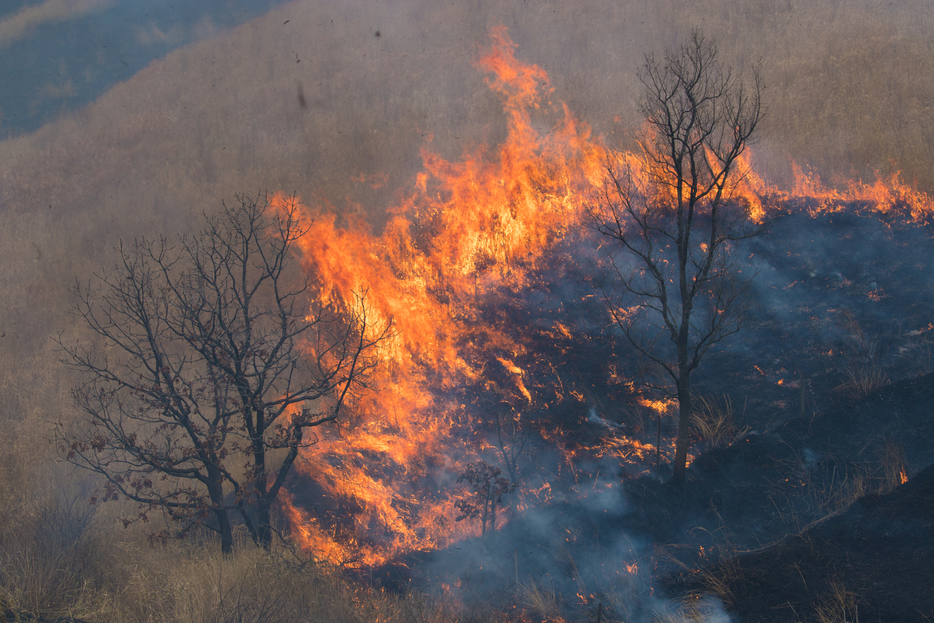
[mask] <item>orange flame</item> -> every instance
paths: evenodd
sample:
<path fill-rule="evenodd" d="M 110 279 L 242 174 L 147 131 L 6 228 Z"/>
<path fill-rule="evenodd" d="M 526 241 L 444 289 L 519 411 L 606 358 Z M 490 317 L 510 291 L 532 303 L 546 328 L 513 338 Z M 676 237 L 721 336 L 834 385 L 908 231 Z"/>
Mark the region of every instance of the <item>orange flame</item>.
<path fill-rule="evenodd" d="M 811 216 L 842 211 L 873 213 L 890 216 L 900 216 L 912 221 L 921 222 L 929 220 L 934 214 L 934 198 L 908 185 L 901 180 L 899 171 L 885 177 L 877 174 L 877 179 L 871 184 L 861 181 L 848 181 L 843 189 L 825 186 L 817 174 L 792 163 L 794 180 L 792 191 L 788 193 L 762 184 L 762 191 L 781 201 L 788 201 L 792 199 L 807 199 L 806 208 Z"/>
<path fill-rule="evenodd" d="M 296 470 L 318 486 L 313 492 L 284 494 L 281 507 L 297 541 L 320 559 L 349 566 L 376 566 L 407 552 L 443 547 L 480 532 L 479 525 L 455 521 L 455 502 L 468 494 L 454 483 L 467 465 L 494 450 L 484 436 L 469 434 L 477 424 L 457 391 L 470 383 L 494 387 L 513 411 L 544 407 L 541 388 L 522 363 L 532 356 L 520 326 L 483 318 L 482 303 L 498 293 L 523 291 L 557 246 L 583 228 L 587 198 L 604 180 L 607 162 L 625 162 L 637 175 L 645 175 L 641 157 L 608 150 L 562 106 L 560 110 L 542 101 L 552 91 L 544 69 L 518 61 L 504 27 L 492 29 L 492 48 L 474 63 L 488 74 L 487 85 L 502 96 L 509 126 L 507 138 L 497 150 L 478 150 L 453 163 L 425 149 L 422 153 L 424 169 L 379 236 L 360 221 L 338 226 L 335 215 L 317 214 L 299 244 L 306 271 L 315 277 L 322 299 L 339 305 L 367 305 L 367 316 L 377 327 L 392 319 L 394 332 L 377 353 L 383 364 L 373 380 L 378 390 L 364 396 L 357 408 L 358 415 L 338 431 L 324 433 L 315 447 L 303 453 Z M 776 202 L 803 197 L 811 214 L 843 209 L 854 202 L 882 213 L 903 212 L 914 218 L 927 218 L 934 209 L 933 199 L 902 184 L 896 176 L 871 185 L 853 184 L 845 191 L 829 190 L 799 169 L 792 194 L 767 186 L 745 157 L 737 163 L 739 174 L 730 196 L 747 204 L 749 217 L 760 222 Z M 568 466 L 581 451 L 626 462 L 652 462 L 656 448 L 609 429 L 597 444 L 566 444 L 564 431 L 556 429 L 541 436 L 564 452 Z M 554 498 L 555 488 L 545 480 L 527 488 L 514 506 L 519 510 Z M 586 390 L 564 383 L 556 373 L 553 396 L 587 402 Z M 542 331 L 559 343 L 574 339 L 571 327 L 558 323 Z M 666 414 L 672 402 L 641 399 L 641 405 Z M 277 194 L 272 205 L 283 208 L 290 199 Z"/>
<path fill-rule="evenodd" d="M 474 153 L 455 163 L 423 150 L 424 172 L 418 176 L 412 195 L 392 211 L 394 215 L 380 236 L 373 236 L 361 222 L 338 228 L 334 215 L 318 216 L 299 244 L 308 272 L 317 277 L 323 299 L 332 303 L 360 301 L 355 293 L 366 292 L 367 316 L 377 324 L 393 318 L 395 332 L 379 353 L 384 365 L 376 382 L 380 390 L 368 396 L 359 408 L 366 416 L 336 436 L 326 436 L 304 459 L 299 471 L 313 478 L 330 498 L 349 501 L 355 521 L 349 534 L 373 536 L 348 542 L 338 528 L 327 528 L 289 499 L 284 501 L 287 517 L 303 545 L 320 557 L 345 564 L 376 565 L 402 552 L 439 547 L 477 533 L 477 527 L 454 521 L 453 503 L 459 496 L 451 482 L 430 482 L 433 469 L 456 475 L 485 448 L 483 441 L 466 444 L 458 438 L 466 415 L 464 405 L 443 397 L 444 391 L 481 379 L 486 364 L 496 360 L 511 380 L 511 390 L 530 404 L 533 400 L 525 372 L 515 361 L 526 352 L 522 343 L 509 333 L 478 319 L 477 301 L 495 289 L 521 289 L 548 249 L 582 224 L 581 192 L 601 177 L 604 152 L 565 110 L 547 135 L 536 130 L 530 113 L 541 108 L 541 95 L 549 87 L 546 73 L 537 66 L 520 63 L 514 56 L 515 47 L 502 28 L 492 31 L 493 48 L 475 64 L 490 74 L 486 82 L 504 98 L 509 121 L 509 136 L 496 155 Z M 289 199 L 277 194 L 273 206 L 283 207 Z"/>

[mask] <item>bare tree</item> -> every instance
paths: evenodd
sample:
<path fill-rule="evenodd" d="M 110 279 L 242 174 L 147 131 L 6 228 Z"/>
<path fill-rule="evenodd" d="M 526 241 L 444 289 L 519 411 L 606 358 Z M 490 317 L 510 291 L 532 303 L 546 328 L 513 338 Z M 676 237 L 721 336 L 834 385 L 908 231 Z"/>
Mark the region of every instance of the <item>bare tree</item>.
<path fill-rule="evenodd" d="M 139 520 L 158 510 L 174 521 L 180 536 L 201 524 L 219 533 L 223 552 L 232 551 L 231 513 L 238 514 L 256 544 L 268 549 L 272 541 L 271 508 L 300 451 L 318 439 L 307 430 L 338 419 L 365 384 L 376 362 L 374 348 L 388 336 L 389 326 L 374 326 L 368 315 L 364 292 L 349 307 L 323 303 L 316 295 L 316 284 L 299 269 L 294 244 L 305 233 L 295 200 L 274 211 L 264 198 L 237 197 L 238 204 L 207 220 L 203 231 L 172 243 L 164 238 L 140 241 L 119 250 L 119 262 L 112 272 L 96 277 L 94 285 L 75 287 L 76 311 L 96 338 L 89 344 L 60 342 L 66 364 L 82 373 L 86 380 L 72 391 L 80 415 L 71 426 L 60 426 L 61 449 L 68 460 L 103 477 L 104 485 L 98 499 L 126 498 L 139 504 Z"/>
<path fill-rule="evenodd" d="M 646 384 L 678 397 L 680 417 L 672 481 L 681 484 L 685 476 L 691 408 L 690 376 L 710 346 L 739 330 L 746 306 L 748 280 L 736 263 L 737 242 L 763 232 L 764 224 L 751 218 L 751 205 L 733 194 L 743 175 L 738 160 L 764 115 L 758 68 L 749 87 L 720 63 L 716 46 L 696 30 L 685 45 L 667 53 L 662 63 L 648 55 L 639 76 L 645 90 L 639 106 L 647 127 L 640 141 L 641 154 L 635 158 L 621 157 L 608 162 L 606 182 L 590 209 L 595 229 L 614 242 L 623 253 L 614 256 L 615 286 L 603 290 L 614 323 L 648 362 L 664 371 L 658 382 L 648 380 Z"/>

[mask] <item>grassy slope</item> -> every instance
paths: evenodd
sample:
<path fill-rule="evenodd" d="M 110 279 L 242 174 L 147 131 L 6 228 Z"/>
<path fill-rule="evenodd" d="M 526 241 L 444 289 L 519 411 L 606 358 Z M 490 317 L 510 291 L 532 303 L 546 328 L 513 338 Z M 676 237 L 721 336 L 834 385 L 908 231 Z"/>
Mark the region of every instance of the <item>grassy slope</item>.
<path fill-rule="evenodd" d="M 555 87 L 554 96 L 610 140 L 625 143 L 634 126 L 635 73 L 644 52 L 660 51 L 697 25 L 719 41 L 726 60 L 742 64 L 762 59 L 771 110 L 758 149 L 761 162 L 777 175 L 787 174 L 787 156 L 815 164 L 827 175 L 899 170 L 925 189 L 934 188 L 929 162 L 934 138 L 932 9 L 926 1 L 910 0 L 895 8 L 879 0 L 848 3 L 757 0 L 741 6 L 721 1 L 628 3 L 595 0 L 579 3 L 513 1 L 448 7 L 441 3 L 410 3 L 383 9 L 361 1 L 345 3 L 296 2 L 231 32 L 175 52 L 111 90 L 90 107 L 27 136 L 0 142 L 0 284 L 5 295 L 0 303 L 0 416 L 8 442 L 3 449 L 4 509 L 30 525 L 39 473 L 48 481 L 61 481 L 45 431 L 68 407 L 69 379 L 58 367 L 47 336 L 70 328 L 65 287 L 107 264 L 107 251 L 121 237 L 184 231 L 194 215 L 238 191 L 287 190 L 346 209 L 348 197 L 378 224 L 384 209 L 419 166 L 419 150 L 426 142 L 449 158 L 467 147 L 503 134 L 497 103 L 470 62 L 490 26 L 503 23 L 519 46 L 519 57 L 546 68 Z M 59 596 L 56 613 L 85 603 L 79 589 L 45 589 Z M 117 556 L 106 521 L 104 536 L 89 545 L 98 555 Z M 149 565 L 149 555 L 126 555 L 101 565 Z M 9 533 L 3 545 L 29 543 L 27 536 Z M 175 581 L 171 566 L 184 558 L 168 556 L 165 577 Z M 65 499 L 80 498 L 78 485 L 66 485 Z M 169 590 L 153 578 L 139 585 Z M 170 614 L 164 620 L 210 620 Z M 53 505 L 49 522 L 66 512 Z M 308 107 L 298 105 L 299 82 Z M 118 583 L 105 590 L 130 590 Z"/>

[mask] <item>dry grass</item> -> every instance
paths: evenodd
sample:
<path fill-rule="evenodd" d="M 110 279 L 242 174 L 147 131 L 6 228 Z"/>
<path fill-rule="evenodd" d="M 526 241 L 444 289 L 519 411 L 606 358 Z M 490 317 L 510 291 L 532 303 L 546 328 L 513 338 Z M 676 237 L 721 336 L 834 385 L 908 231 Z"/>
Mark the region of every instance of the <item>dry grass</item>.
<path fill-rule="evenodd" d="M 885 494 L 907 481 L 908 473 L 903 448 L 890 438 L 886 438 L 877 451 L 877 458 L 854 463 L 843 461 L 832 455 L 824 456 L 817 467 L 795 454 L 795 459 L 781 462 L 790 483 L 796 483 L 790 491 L 777 487 L 771 493 L 774 508 L 781 517 L 781 521 L 799 533 L 819 522 L 843 512 L 854 502 L 864 496 Z"/>
<path fill-rule="evenodd" d="M 529 583 L 521 583 L 518 588 L 518 594 L 521 602 L 527 609 L 529 613 L 541 620 L 553 621 L 561 619 L 561 601 L 553 587 L 547 587 L 530 579 Z"/>
<path fill-rule="evenodd" d="M 712 567 L 705 568 L 700 571 L 701 583 L 704 587 L 706 593 L 716 596 L 722 602 L 726 608 L 730 608 L 735 602 L 734 587 L 742 583 L 742 570 L 739 562 L 735 556 L 729 556 L 723 558 L 718 564 Z"/>
<path fill-rule="evenodd" d="M 817 619 L 820 623 L 859 623 L 857 595 L 847 590 L 842 582 L 835 580 L 831 582 L 829 594 L 822 599 L 815 612 Z"/>
<path fill-rule="evenodd" d="M 886 436 L 884 442 L 884 446 L 880 453 L 880 466 L 879 470 L 881 482 L 880 487 L 880 492 L 885 494 L 908 480 L 907 465 L 904 448 L 891 437 Z"/>
<path fill-rule="evenodd" d="M 890 439 L 886 439 L 877 461 L 868 461 L 861 463 L 832 469 L 829 482 L 824 486 L 810 486 L 807 491 L 819 516 L 833 515 L 845 510 L 854 502 L 860 498 L 869 495 L 880 495 L 888 493 L 907 480 L 907 469 L 904 457 L 904 450 Z"/>
<path fill-rule="evenodd" d="M 842 310 L 837 317 L 837 325 L 843 336 L 843 360 L 840 369 L 844 379 L 838 390 L 849 392 L 858 397 L 865 397 L 873 391 L 890 383 L 884 364 L 886 352 L 886 341 L 880 334 L 870 333 L 863 329 L 854 315 L 847 310 Z"/>
<path fill-rule="evenodd" d="M 451 603 L 415 593 L 399 594 L 367 586 L 345 578 L 335 570 L 308 565 L 298 566 L 285 562 L 274 553 L 267 553 L 244 543 L 233 556 L 225 557 L 212 547 L 174 543 L 155 551 L 143 544 L 124 548 L 121 565 L 117 566 L 93 620 L 103 622 L 136 621 L 147 623 L 273 623 L 299 621 L 311 623 L 365 623 L 375 621 L 386 623 L 453 623 L 461 613 L 455 612 Z M 479 614 L 477 620 L 493 623 L 498 620 L 492 613 Z"/>
<path fill-rule="evenodd" d="M 483 74 L 470 65 L 478 46 L 486 46 L 488 25 L 508 23 L 522 59 L 548 69 L 558 99 L 612 143 L 623 142 L 640 126 L 635 103 L 639 88 L 635 73 L 644 53 L 659 53 L 699 25 L 721 45 L 724 60 L 738 69 L 762 58 L 769 110 L 755 154 L 758 163 L 782 177 L 790 171 L 789 158 L 814 165 L 825 178 L 864 178 L 901 170 L 906 181 L 934 190 L 930 145 L 934 144 L 934 44 L 929 35 L 934 12 L 930 2 L 747 0 L 740 9 L 722 0 L 640 2 L 605 0 L 539 6 L 514 0 L 481 3 L 482 11 L 452 7 L 449 3 L 403 2 L 396 11 L 354 9 L 352 4 L 299 1 L 280 8 L 271 17 L 171 54 L 106 93 L 84 111 L 60 119 L 32 135 L 0 142 L 4 209 L 0 217 L 3 300 L 0 304 L 8 340 L 27 353 L 67 322 L 62 293 L 76 274 L 86 278 L 121 234 L 126 240 L 146 232 L 184 231 L 194 215 L 237 190 L 252 192 L 262 189 L 294 191 L 311 204 L 319 198 L 344 210 L 348 196 L 378 225 L 389 202 L 417 171 L 425 135 L 435 136 L 429 147 L 453 159 L 474 142 L 498 138 L 503 126 L 500 101 L 483 86 Z M 356 36 L 377 19 L 393 37 L 393 51 L 361 51 Z M 299 109 L 294 88 L 299 84 L 324 86 L 313 96 L 314 115 Z M 380 188 L 361 180 L 386 180 Z M 307 59 L 296 64 L 297 50 Z"/>
<path fill-rule="evenodd" d="M 84 608 L 102 579 L 101 570 L 105 551 L 100 534 L 93 522 L 95 509 L 89 506 L 85 497 L 69 491 L 73 484 L 55 486 L 47 481 L 44 485 L 28 484 L 5 480 L 0 497 L 0 605 L 4 611 L 40 613 L 53 616 L 65 616 L 77 608 Z"/>
<path fill-rule="evenodd" d="M 654 623 L 715 623 L 729 620 L 720 603 L 715 600 L 704 596 L 692 595 L 682 599 L 673 601 L 660 612 L 653 615 L 650 620 Z"/>
<path fill-rule="evenodd" d="M 736 422 L 732 402 L 729 396 L 725 395 L 721 398 L 713 397 L 700 397 L 696 399 L 696 408 L 692 416 L 692 425 L 703 450 L 731 445 L 748 432 L 749 426 L 739 426 Z M 743 413 L 739 416 L 741 420 L 745 412 L 745 405 Z"/>
<path fill-rule="evenodd" d="M 505 621 L 500 613 L 484 610 L 455 609 L 453 602 L 422 595 L 393 593 L 350 580 L 337 570 L 285 559 L 286 550 L 265 553 L 242 539 L 233 555 L 225 558 L 210 539 L 150 546 L 145 527 L 123 530 L 114 520 L 117 509 L 89 506 L 86 494 L 73 482 L 57 487 L 38 488 L 4 479 L 0 491 L 0 620 L 56 619 L 72 616 L 95 623 L 281 623 L 297 621 L 311 623 L 452 623 L 457 620 L 490 623 Z"/>

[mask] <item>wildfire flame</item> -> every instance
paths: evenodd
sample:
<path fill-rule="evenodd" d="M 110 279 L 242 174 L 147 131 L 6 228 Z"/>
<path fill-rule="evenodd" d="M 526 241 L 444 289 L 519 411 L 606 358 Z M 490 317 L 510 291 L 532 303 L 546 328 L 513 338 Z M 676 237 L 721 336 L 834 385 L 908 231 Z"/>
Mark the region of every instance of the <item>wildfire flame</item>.
<path fill-rule="evenodd" d="M 284 514 L 298 543 L 320 559 L 351 566 L 376 566 L 407 552 L 444 547 L 481 531 L 479 525 L 455 521 L 455 502 L 468 494 L 455 481 L 469 463 L 495 452 L 488 435 L 477 432 L 483 425 L 461 391 L 467 385 L 483 386 L 502 398 L 498 407 L 513 413 L 547 408 L 568 398 L 585 402 L 585 392 L 567 383 L 547 357 L 531 351 L 524 327 L 512 317 L 490 317 L 489 304 L 530 288 L 567 241 L 582 234 L 587 196 L 603 182 L 608 162 L 624 162 L 642 176 L 642 161 L 636 154 L 611 151 L 563 106 L 552 106 L 544 100 L 552 91 L 545 70 L 519 61 L 504 27 L 492 29 L 490 49 L 473 63 L 487 74 L 486 84 L 503 98 L 508 124 L 508 138 L 496 149 L 477 150 L 452 163 L 424 148 L 424 169 L 379 236 L 360 221 L 339 225 L 335 215 L 317 214 L 299 245 L 307 271 L 317 279 L 323 300 L 345 305 L 364 305 L 375 327 L 392 318 L 394 333 L 380 346 L 376 390 L 362 397 L 357 416 L 337 432 L 325 433 L 297 465 L 297 471 L 317 486 L 311 491 L 286 493 L 282 499 Z M 806 207 L 812 214 L 838 210 L 853 202 L 882 213 L 903 213 L 914 219 L 928 218 L 934 208 L 933 199 L 904 185 L 895 177 L 833 191 L 796 166 L 796 180 L 791 193 L 767 185 L 744 158 L 732 196 L 748 203 L 750 217 L 759 221 L 778 203 L 801 197 L 814 198 Z M 628 462 L 653 461 L 655 447 L 608 428 L 598 444 L 565 443 L 565 430 L 540 433 L 562 451 L 569 466 L 581 452 Z M 515 507 L 522 509 L 554 495 L 554 486 L 544 479 L 525 487 Z M 559 322 L 534 329 L 559 345 L 574 340 L 573 327 Z M 555 373 L 546 381 L 532 376 L 527 368 L 530 360 Z M 665 413 L 671 403 L 642 398 L 642 407 Z M 292 199 L 278 194 L 272 204 L 282 207 Z"/>
<path fill-rule="evenodd" d="M 359 410 L 367 415 L 336 437 L 323 438 L 298 469 L 319 484 L 328 498 L 347 500 L 353 508 L 353 526 L 328 528 L 286 498 L 286 515 L 303 545 L 320 557 L 345 564 L 377 565 L 402 552 L 440 547 L 478 532 L 477 526 L 454 522 L 454 503 L 463 493 L 453 486 L 458 474 L 486 448 L 485 440 L 464 440 L 466 406 L 451 398 L 456 387 L 482 379 L 485 366 L 496 364 L 513 385 L 508 389 L 530 405 L 533 401 L 524 370 L 515 362 L 527 349 L 518 337 L 480 319 L 480 303 L 495 292 L 520 290 L 552 246 L 581 224 L 581 193 L 602 178 L 604 151 L 565 109 L 547 134 L 536 131 L 532 116 L 550 85 L 543 69 L 519 62 L 504 28 L 492 31 L 493 47 L 474 64 L 488 73 L 487 84 L 503 96 L 509 121 L 508 138 L 496 153 L 477 152 L 452 163 L 424 149 L 424 167 L 410 196 L 399 206 L 380 237 L 371 234 L 362 222 L 339 228 L 333 215 L 318 215 L 300 245 L 309 272 L 318 278 L 325 301 L 359 301 L 354 294 L 365 290 L 368 316 L 378 322 L 392 317 L 395 331 L 380 353 L 384 364 L 376 381 L 380 391 L 368 395 Z M 290 199 L 278 194 L 272 204 L 283 206 Z"/>

